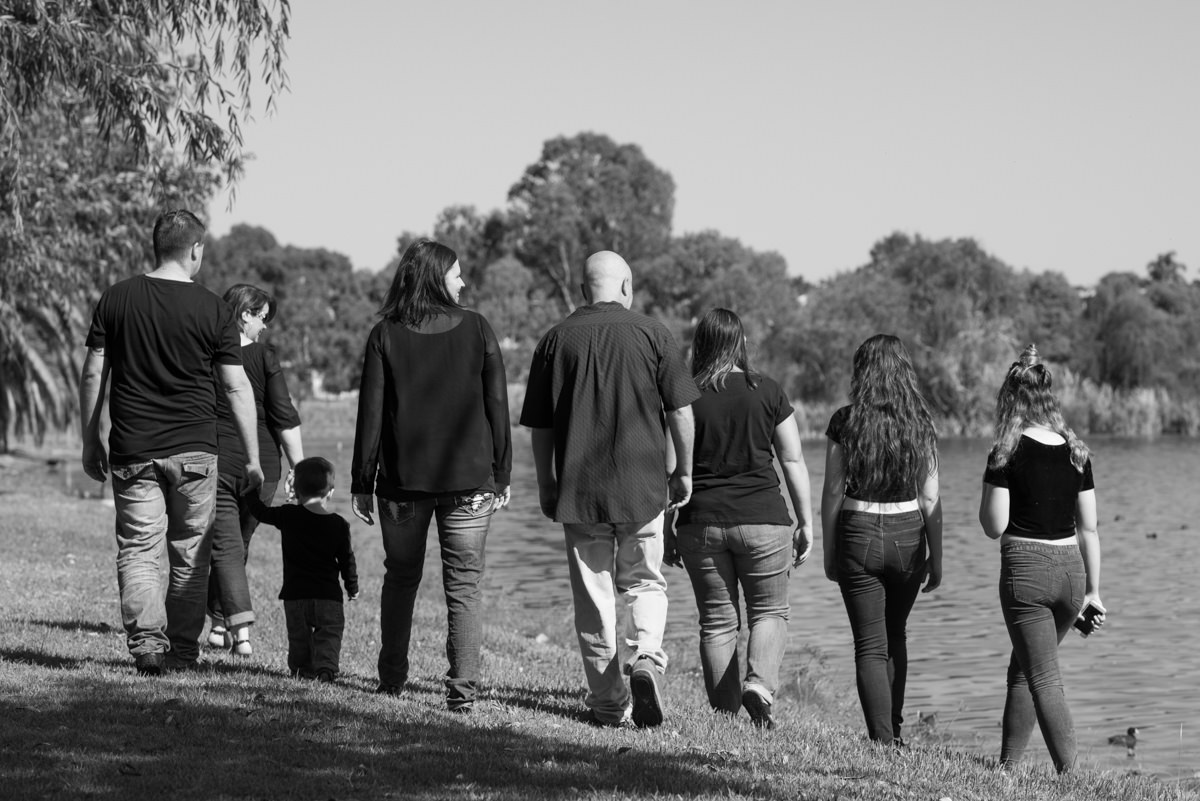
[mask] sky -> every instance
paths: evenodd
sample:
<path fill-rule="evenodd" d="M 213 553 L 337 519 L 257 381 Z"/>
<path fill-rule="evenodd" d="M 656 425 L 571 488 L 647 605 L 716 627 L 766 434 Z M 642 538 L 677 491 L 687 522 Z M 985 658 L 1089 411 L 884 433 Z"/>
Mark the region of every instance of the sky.
<path fill-rule="evenodd" d="M 1111 271 L 1139 272 L 1158 254 L 1174 250 L 1191 280 L 1200 275 L 1200 4 L 1191 0 L 1013 2 L 784 2 L 491 0 L 390 3 L 373 0 L 293 3 L 287 65 L 290 87 L 270 117 L 259 102 L 244 145 L 254 156 L 233 200 L 223 191 L 209 209 L 212 233 L 223 236 L 237 222 L 263 226 L 283 244 L 338 250 L 359 269 L 380 269 L 393 257 L 401 231 L 428 232 L 442 208 L 461 203 L 485 212 L 506 206 L 507 193 L 549 139 L 590 130 L 638 147 L 676 182 L 674 234 L 714 229 L 755 249 L 782 253 L 792 273 L 814 282 L 867 263 L 872 244 L 896 231 L 931 239 L 971 237 L 1012 268 L 1063 272 L 1072 283 L 1089 286 Z"/>

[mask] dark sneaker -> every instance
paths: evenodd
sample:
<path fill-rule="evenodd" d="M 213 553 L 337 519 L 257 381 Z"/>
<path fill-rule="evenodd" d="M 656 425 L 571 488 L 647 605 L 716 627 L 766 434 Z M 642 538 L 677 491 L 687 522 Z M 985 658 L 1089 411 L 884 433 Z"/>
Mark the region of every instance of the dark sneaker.
<path fill-rule="evenodd" d="M 587 709 L 578 717 L 579 721 L 587 725 L 599 728 L 627 728 L 632 726 L 632 722 L 628 716 L 616 721 L 609 721 L 601 720 L 593 709 Z"/>
<path fill-rule="evenodd" d="M 164 671 L 164 664 L 165 658 L 163 653 L 159 652 L 148 653 L 140 654 L 135 657 L 135 668 L 137 673 L 141 675 L 152 676 L 160 676 Z"/>
<path fill-rule="evenodd" d="M 742 705 L 746 710 L 753 724 L 759 728 L 771 729 L 775 726 L 771 710 L 771 703 L 759 692 L 752 688 L 747 688 L 742 694 Z"/>
<path fill-rule="evenodd" d="M 163 664 L 163 670 L 166 672 L 187 672 L 199 670 L 201 666 L 199 659 L 184 660 L 174 656 L 173 652 L 164 657 Z"/>
<path fill-rule="evenodd" d="M 375 694 L 382 694 L 392 696 L 398 696 L 402 694 L 403 688 L 401 685 L 382 683 L 380 683 L 375 690 Z"/>
<path fill-rule="evenodd" d="M 333 672 L 327 669 L 321 669 L 316 674 L 316 681 L 320 683 L 332 683 L 336 680 Z"/>
<path fill-rule="evenodd" d="M 640 657 L 635 662 L 630 674 L 630 690 L 633 697 L 632 720 L 637 727 L 655 727 L 661 725 L 664 719 L 663 704 L 659 686 L 659 673 L 653 661 L 647 657 Z"/>

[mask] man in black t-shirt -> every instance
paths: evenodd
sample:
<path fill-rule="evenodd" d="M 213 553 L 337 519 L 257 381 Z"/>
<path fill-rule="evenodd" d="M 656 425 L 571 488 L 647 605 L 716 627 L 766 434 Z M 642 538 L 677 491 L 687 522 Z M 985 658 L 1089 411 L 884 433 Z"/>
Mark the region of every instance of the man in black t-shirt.
<path fill-rule="evenodd" d="M 154 227 L 155 270 L 117 283 L 104 292 L 93 314 L 80 386 L 84 470 L 93 480 L 104 481 L 111 466 L 116 522 L 118 583 L 127 644 L 139 674 L 158 675 L 166 666 L 189 667 L 199 659 L 198 639 L 204 626 L 210 549 L 209 530 L 213 514 L 217 473 L 216 394 L 214 375 L 219 376 L 232 405 L 247 457 L 246 475 L 252 485 L 261 484 L 253 391 L 242 366 L 238 330 L 231 310 L 218 296 L 191 281 L 202 265 L 204 225 L 189 211 L 173 211 L 159 217 Z M 106 387 L 110 377 L 110 434 L 107 451 L 99 433 Z M 160 559 L 165 549 L 171 571 L 164 604 L 160 578 Z"/>
<path fill-rule="evenodd" d="M 664 509 L 685 505 L 690 497 L 694 423 L 690 405 L 701 396 L 669 331 L 659 322 L 629 310 L 633 296 L 631 270 L 619 255 L 604 250 L 591 256 L 585 265 L 583 290 L 587 303 L 541 338 L 533 358 L 520 423 L 531 428 L 541 511 L 564 526 L 575 612 L 575 622 L 589 688 L 589 721 L 601 725 L 661 725 L 665 713 L 658 683 L 668 663 L 662 644 L 667 612 L 666 582 L 662 575 Z M 630 630 L 624 639 L 634 646 L 632 657 L 623 667 L 617 644 L 615 597 L 618 592 L 628 606 Z M 669 427 L 677 459 L 669 477 L 665 427 Z"/>

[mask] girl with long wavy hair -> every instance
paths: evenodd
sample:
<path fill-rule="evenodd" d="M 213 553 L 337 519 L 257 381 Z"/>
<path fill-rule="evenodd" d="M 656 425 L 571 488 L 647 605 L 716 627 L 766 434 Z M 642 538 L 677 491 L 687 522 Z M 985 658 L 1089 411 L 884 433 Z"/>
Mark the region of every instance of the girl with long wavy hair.
<path fill-rule="evenodd" d="M 821 509 L 825 574 L 839 584 L 854 636 L 857 689 L 871 740 L 902 747 L 901 726 L 907 671 L 906 621 L 923 583 L 925 593 L 940 586 L 942 569 L 942 517 L 939 493 L 936 433 L 927 403 L 919 390 L 911 358 L 899 338 L 881 334 L 866 340 L 854 354 L 850 404 L 835 411 L 827 430 L 826 468 Z"/>
<path fill-rule="evenodd" d="M 792 405 L 776 381 L 755 372 L 750 366 L 742 323 L 734 312 L 718 308 L 703 315 L 694 334 L 692 373 L 702 397 L 692 404 L 695 425 L 692 498 L 678 512 L 674 548 L 669 536 L 664 561 L 686 567 L 693 586 L 700 619 L 700 652 L 708 698 L 713 708 L 735 716 L 743 706 L 756 726 L 773 728 L 772 706 L 785 645 L 789 610 L 788 581 L 791 570 L 806 561 L 812 546 L 812 517 L 809 479 Z M 749 632 L 745 677 L 741 672 L 738 642 L 742 626 L 738 587 L 745 598 Z M 798 523 L 793 527 L 774 466 L 778 458 Z"/>
<path fill-rule="evenodd" d="M 1104 608 L 1099 596 L 1100 555 L 1094 482 L 1088 448 L 1066 424 L 1054 393 L 1050 371 L 1041 363 L 1035 346 L 1029 345 L 1009 370 L 997 398 L 994 442 L 985 471 L 979 518 L 987 537 L 1001 540 L 1000 602 L 1013 649 L 1008 668 L 1006 700 L 1002 724 L 1001 766 L 1015 764 L 1022 756 L 1036 722 L 1039 727 L 1058 772 L 1070 770 L 1076 759 L 1076 741 L 1058 662 L 1058 646 L 1084 609 L 1091 605 L 1097 613 L 1086 620 L 1084 630 L 1104 625 Z"/>
<path fill-rule="evenodd" d="M 374 497 L 378 497 L 386 569 L 381 597 L 378 693 L 401 694 L 408 677 L 410 644 L 415 598 L 422 578 L 427 530 L 435 520 L 441 551 L 448 626 L 446 649 L 449 665 L 445 681 L 448 710 L 469 712 L 478 692 L 482 630 L 481 588 L 485 542 L 493 513 L 507 504 L 510 496 L 511 440 L 505 371 L 498 341 L 486 319 L 458 304 L 464 284 L 456 252 L 437 242 L 422 238 L 405 249 L 378 315 L 382 318 L 369 335 L 364 354 L 352 468 L 352 510 L 364 523 L 373 524 Z"/>

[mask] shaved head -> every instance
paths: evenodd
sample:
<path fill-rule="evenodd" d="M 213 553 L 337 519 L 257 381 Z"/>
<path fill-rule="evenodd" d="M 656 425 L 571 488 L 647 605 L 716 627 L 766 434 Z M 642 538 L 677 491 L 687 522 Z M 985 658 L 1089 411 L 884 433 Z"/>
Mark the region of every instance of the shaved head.
<path fill-rule="evenodd" d="M 629 308 L 632 302 L 632 272 L 626 261 L 617 253 L 610 251 L 601 251 L 592 255 L 587 259 L 584 269 L 584 291 L 590 302 L 595 303 L 610 301 L 616 301 Z"/>

